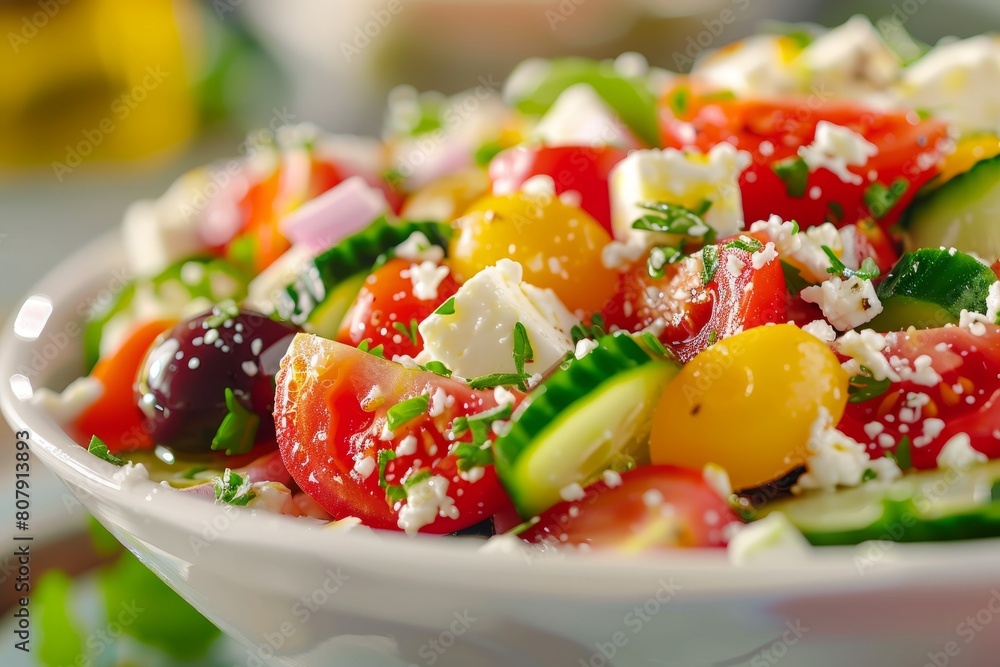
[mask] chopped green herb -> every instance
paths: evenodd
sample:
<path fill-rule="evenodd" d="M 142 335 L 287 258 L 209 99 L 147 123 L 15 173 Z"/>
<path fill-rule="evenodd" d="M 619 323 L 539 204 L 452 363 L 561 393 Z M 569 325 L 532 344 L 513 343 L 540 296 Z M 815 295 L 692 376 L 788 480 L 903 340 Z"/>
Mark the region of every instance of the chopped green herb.
<path fill-rule="evenodd" d="M 455 298 L 456 297 L 452 296 L 441 304 L 433 313 L 439 315 L 449 315 L 455 313 Z"/>
<path fill-rule="evenodd" d="M 877 478 L 876 472 L 871 468 L 866 468 L 863 472 L 861 478 L 861 482 L 864 483 L 871 481 Z"/>
<path fill-rule="evenodd" d="M 452 370 L 448 368 L 445 364 L 439 361 L 431 361 L 426 364 L 419 367 L 423 370 L 428 371 L 444 377 L 452 377 Z"/>
<path fill-rule="evenodd" d="M 386 499 L 389 505 L 393 506 L 398 502 L 406 500 L 407 496 L 407 492 L 405 487 L 401 485 L 390 485 L 385 488 Z"/>
<path fill-rule="evenodd" d="M 95 435 L 92 437 L 88 447 L 88 452 L 116 466 L 123 466 L 125 461 L 111 453 L 105 443 Z"/>
<path fill-rule="evenodd" d="M 644 331 L 641 335 L 641 339 L 652 352 L 662 356 L 671 356 L 669 352 L 658 338 L 651 331 Z"/>
<path fill-rule="evenodd" d="M 399 426 L 406 423 L 427 411 L 429 403 L 429 396 L 425 394 L 421 394 L 405 400 L 391 407 L 386 414 L 387 424 L 390 431 L 394 431 Z"/>
<path fill-rule="evenodd" d="M 479 166 L 484 167 L 488 166 L 494 157 L 504 149 L 503 145 L 498 142 L 494 141 L 482 144 L 474 153 L 474 157 L 475 163 Z"/>
<path fill-rule="evenodd" d="M 252 450 L 260 422 L 260 417 L 254 412 L 247 410 L 236 398 L 231 388 L 225 388 L 225 401 L 227 413 L 212 440 L 210 448 L 214 451 L 223 451 L 229 456 L 244 454 Z"/>
<path fill-rule="evenodd" d="M 872 377 L 869 369 L 863 366 L 861 367 L 863 374 L 854 375 L 850 378 L 848 391 L 849 395 L 848 401 L 852 403 L 861 403 L 878 397 L 884 394 L 891 387 L 891 382 L 888 378 L 881 380 L 876 380 Z"/>
<path fill-rule="evenodd" d="M 697 239 L 703 239 L 707 242 L 713 241 L 715 232 L 704 220 L 701 216 L 711 207 L 711 201 L 706 199 L 699 203 L 696 209 L 690 209 L 680 205 L 662 202 L 639 202 L 640 207 L 654 212 L 659 215 L 645 215 L 632 222 L 632 228 L 647 231 L 667 233 L 686 236 Z"/>
<path fill-rule="evenodd" d="M 718 246 L 714 245 L 705 245 L 702 250 L 703 269 L 702 272 L 702 283 L 706 285 L 711 282 L 718 268 L 719 263 L 718 254 Z"/>
<path fill-rule="evenodd" d="M 888 187 L 878 182 L 870 184 L 863 193 L 863 201 L 875 219 L 881 219 L 896 205 L 903 194 L 908 190 L 909 182 L 905 177 L 899 177 Z"/>
<path fill-rule="evenodd" d="M 715 330 L 710 330 L 708 336 L 707 341 L 709 345 L 714 344 L 718 339 L 718 332 Z"/>
<path fill-rule="evenodd" d="M 382 343 L 373 348 L 370 347 L 370 339 L 364 339 L 356 348 L 362 352 L 366 352 L 380 358 L 385 358 Z"/>
<path fill-rule="evenodd" d="M 910 437 L 904 435 L 900 440 L 894 452 L 894 458 L 900 469 L 904 471 L 910 469 L 912 466 Z"/>
<path fill-rule="evenodd" d="M 690 96 L 690 89 L 685 86 L 680 86 L 670 93 L 668 99 L 668 103 L 673 114 L 677 117 L 683 116 L 686 112 L 688 108 Z"/>
<path fill-rule="evenodd" d="M 830 210 L 832 220 L 830 221 L 835 223 L 839 222 L 844 218 L 844 213 L 843 206 L 838 202 L 832 201 L 827 203 Z"/>
<path fill-rule="evenodd" d="M 468 380 L 468 386 L 473 389 L 486 389 L 501 386 L 523 385 L 523 383 L 531 377 L 529 373 L 499 373 L 486 375 L 473 378 Z"/>
<path fill-rule="evenodd" d="M 213 329 L 220 327 L 226 322 L 238 316 L 240 311 L 238 305 L 232 300 L 227 300 L 218 304 L 213 307 L 212 315 L 206 318 L 203 322 L 204 328 Z"/>
<path fill-rule="evenodd" d="M 764 248 L 763 243 L 756 238 L 744 235 L 742 235 L 736 240 L 728 242 L 725 246 L 727 248 L 736 248 L 751 253 L 757 252 Z"/>
<path fill-rule="evenodd" d="M 402 485 L 404 489 L 408 489 L 417 484 L 431 477 L 432 475 L 431 471 L 426 469 L 421 469 L 412 474 L 406 479 L 404 480 Z"/>
<path fill-rule="evenodd" d="M 604 317 L 599 313 L 593 313 L 590 318 L 590 325 L 579 324 L 572 327 L 570 332 L 574 345 L 581 340 L 589 338 L 598 339 L 606 335 Z"/>
<path fill-rule="evenodd" d="M 526 327 L 519 321 L 515 324 L 514 331 L 514 342 L 513 355 L 514 363 L 517 374 L 524 374 L 524 370 L 525 364 L 533 362 L 533 350 L 527 334 Z"/>
<path fill-rule="evenodd" d="M 488 442 L 483 445 L 479 446 L 472 443 L 462 443 L 455 447 L 453 452 L 456 457 L 456 465 L 460 471 L 466 472 L 476 467 L 484 467 L 493 463 L 494 461 L 492 450 Z"/>
<path fill-rule="evenodd" d="M 792 156 L 776 162 L 771 167 L 774 172 L 785 184 L 786 192 L 789 197 L 801 198 L 805 196 L 809 172 L 808 167 L 804 160 L 798 156 Z"/>
<path fill-rule="evenodd" d="M 651 249 L 647 262 L 647 271 L 650 277 L 657 278 L 662 278 L 665 274 L 664 267 L 669 264 L 673 264 L 682 259 L 684 255 L 681 249 L 673 246 L 658 246 Z"/>
<path fill-rule="evenodd" d="M 215 477 L 211 480 L 214 488 L 216 502 L 224 503 L 235 506 L 245 506 L 257 496 L 251 488 L 249 475 L 242 477 L 227 467 L 221 477 Z"/>
<path fill-rule="evenodd" d="M 872 258 L 866 257 L 859 269 L 854 270 L 847 267 L 828 246 L 823 245 L 821 248 L 831 262 L 831 267 L 827 268 L 827 273 L 840 275 L 845 280 L 855 276 L 863 280 L 873 280 L 880 275 L 880 270 Z"/>
<path fill-rule="evenodd" d="M 414 318 L 412 318 L 408 326 L 401 322 L 393 322 L 393 328 L 409 339 L 411 343 L 415 345 L 417 344 L 418 330 L 418 321 Z"/>
<path fill-rule="evenodd" d="M 783 260 L 781 260 L 781 265 L 783 272 L 787 289 L 791 294 L 798 295 L 802 289 L 812 285 L 807 281 L 802 277 L 799 269 Z"/>
<path fill-rule="evenodd" d="M 465 433 L 470 432 L 472 436 L 471 442 L 459 443 L 453 451 L 457 458 L 457 465 L 460 471 L 467 471 L 474 467 L 487 465 L 493 463 L 493 456 L 489 444 L 489 437 L 492 424 L 498 421 L 509 419 L 513 412 L 513 404 L 505 404 L 478 414 L 465 417 L 457 417 L 452 424 L 452 434 L 455 438 L 462 437 Z"/>
<path fill-rule="evenodd" d="M 792 228 L 792 235 L 799 233 L 800 229 L 799 223 L 795 220 L 791 220 Z"/>
<path fill-rule="evenodd" d="M 379 451 L 377 458 L 378 479 L 378 483 L 381 488 L 386 489 L 390 486 L 386 479 L 386 472 L 388 463 L 396 458 L 396 454 L 394 450 L 390 449 L 384 449 Z"/>

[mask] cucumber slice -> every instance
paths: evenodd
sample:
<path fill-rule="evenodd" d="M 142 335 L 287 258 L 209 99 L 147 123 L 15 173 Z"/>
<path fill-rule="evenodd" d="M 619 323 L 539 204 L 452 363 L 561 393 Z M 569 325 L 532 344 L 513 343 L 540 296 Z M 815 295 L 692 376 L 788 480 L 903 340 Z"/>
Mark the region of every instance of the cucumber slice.
<path fill-rule="evenodd" d="M 951 250 L 926 248 L 904 254 L 878 288 L 877 293 L 884 310 L 867 326 L 879 331 L 903 330 L 911 326 L 920 329 L 942 327 L 947 324 L 959 324 L 961 310 L 985 312 L 989 288 L 997 279 L 991 269 L 967 254 Z"/>
<path fill-rule="evenodd" d="M 301 325 L 307 322 L 315 309 L 334 293 L 337 285 L 362 273 L 367 274 L 375 264 L 379 256 L 403 242 L 413 233 L 419 231 L 425 235 L 431 243 L 447 249 L 452 230 L 447 224 L 436 222 L 419 222 L 409 221 L 389 222 L 384 216 L 377 219 L 365 229 L 349 236 L 315 258 L 306 269 L 285 291 L 277 300 L 276 313 L 280 318 Z"/>
<path fill-rule="evenodd" d="M 869 482 L 855 488 L 834 493 L 812 492 L 770 503 L 757 512 L 754 520 L 780 510 L 814 545 L 845 545 L 879 539 L 903 542 L 951 540 L 1000 535 L 1000 461 L 992 461 L 960 472 L 943 469 L 911 473 L 888 485 Z"/>
<path fill-rule="evenodd" d="M 86 367 L 88 374 L 98 360 L 104 328 L 113 317 L 132 310 L 138 286 L 147 285 L 152 288 L 152 296 L 160 306 L 163 314 L 179 317 L 194 299 L 205 299 L 212 305 L 228 299 L 241 300 L 246 296 L 248 276 L 228 261 L 214 257 L 194 257 L 176 262 L 154 277 L 134 280 L 125 285 L 102 309 L 91 314 L 84 325 L 83 336 Z"/>
<path fill-rule="evenodd" d="M 343 320 L 348 311 L 353 304 L 368 275 L 368 271 L 362 271 L 338 283 L 321 303 L 313 309 L 307 319 L 304 327 L 308 332 L 332 339 L 336 338 Z"/>
<path fill-rule="evenodd" d="M 912 204 L 903 221 L 903 245 L 908 249 L 945 246 L 991 258 L 1000 257 L 1000 227 L 997 223 L 997 217 L 1000 212 L 1000 155 L 977 162 L 969 171 L 952 179 Z"/>
<path fill-rule="evenodd" d="M 494 443 L 497 473 L 522 517 L 532 517 L 561 501 L 560 490 L 573 483 L 584 485 L 592 481 L 617 460 L 629 456 L 642 459 L 651 426 L 651 413 L 663 388 L 679 369 L 676 363 L 654 360 L 629 336 L 604 336 L 596 348 L 584 358 L 572 360 L 566 368 L 558 370 L 532 393 L 508 433 Z"/>

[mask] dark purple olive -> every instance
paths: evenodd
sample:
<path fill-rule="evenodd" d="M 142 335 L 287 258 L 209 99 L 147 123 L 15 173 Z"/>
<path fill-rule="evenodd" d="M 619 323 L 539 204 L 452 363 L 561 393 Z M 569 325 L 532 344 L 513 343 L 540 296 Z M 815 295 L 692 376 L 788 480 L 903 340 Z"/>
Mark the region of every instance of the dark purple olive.
<path fill-rule="evenodd" d="M 178 324 L 155 341 L 142 364 L 136 382 L 136 397 L 145 417 L 145 426 L 156 443 L 180 452 L 203 453 L 211 451 L 212 441 L 227 414 L 226 390 L 230 389 L 240 405 L 260 417 L 255 442 L 274 438 L 273 406 L 274 400 L 274 378 L 281 358 L 298 330 L 289 324 L 274 321 L 257 312 L 239 309 L 229 303 Z"/>

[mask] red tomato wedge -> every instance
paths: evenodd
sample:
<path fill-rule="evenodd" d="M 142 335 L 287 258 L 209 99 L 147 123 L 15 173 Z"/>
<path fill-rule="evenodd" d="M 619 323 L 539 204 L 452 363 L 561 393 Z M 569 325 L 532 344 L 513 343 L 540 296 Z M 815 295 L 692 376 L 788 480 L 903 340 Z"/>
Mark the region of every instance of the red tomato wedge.
<path fill-rule="evenodd" d="M 718 242 L 718 264 L 707 284 L 703 280 L 704 263 L 696 258 L 690 257 L 664 267 L 663 278 L 651 278 L 644 260 L 620 277 L 617 294 L 603 311 L 606 321 L 632 332 L 639 331 L 662 321 L 663 329 L 658 338 L 684 363 L 714 342 L 744 330 L 771 322 L 786 322 L 788 301 L 781 263 L 776 258 L 757 268 L 753 268 L 752 252 L 731 245 L 744 235 L 763 245 L 769 240 L 765 233 L 751 233 L 727 238 Z"/>
<path fill-rule="evenodd" d="M 444 278 L 437 286 L 435 298 L 423 299 L 415 295 L 411 272 L 412 262 L 401 259 L 392 259 L 369 275 L 344 319 L 337 337 L 338 341 L 356 347 L 367 338 L 372 349 L 383 344 L 384 355 L 388 360 L 397 355 L 416 356 L 423 348 L 422 340 L 416 329 L 417 324 L 431 314 L 446 300 L 457 292 L 459 284 L 450 272 Z"/>
<path fill-rule="evenodd" d="M 770 100 L 724 97 L 717 95 L 690 93 L 682 110 L 665 102 L 660 108 L 663 145 L 676 148 L 693 146 L 704 152 L 725 141 L 752 154 L 753 162 L 739 177 L 745 220 L 750 223 L 776 213 L 786 220 L 797 220 L 804 228 L 828 221 L 843 225 L 873 216 L 888 231 L 921 187 L 938 173 L 938 162 L 949 148 L 946 123 L 933 119 L 920 120 L 915 112 L 880 112 L 850 102 L 826 101 L 819 98 Z M 820 120 L 852 129 L 877 147 L 878 151 L 865 165 L 847 167 L 861 182 L 849 184 L 824 167 L 810 173 L 801 194 L 792 193 L 773 168 L 776 163 L 796 157 L 798 149 L 813 142 Z M 664 100 L 677 99 L 677 87 L 669 90 Z M 878 197 L 880 187 L 889 189 L 889 199 Z"/>
<path fill-rule="evenodd" d="M 558 544 L 586 544 L 596 548 L 611 548 L 634 552 L 655 548 L 694 547 L 722 547 L 727 544 L 730 532 L 740 521 L 727 502 L 712 489 L 698 472 L 673 466 L 653 465 L 638 468 L 620 475 L 620 483 L 613 475 L 588 486 L 581 500 L 561 503 L 547 510 L 521 537 L 528 542 Z"/>
<path fill-rule="evenodd" d="M 488 168 L 494 195 L 510 194 L 518 190 L 525 181 L 537 175 L 548 175 L 554 180 L 556 195 L 569 191 L 578 192 L 581 198 L 580 206 L 604 227 L 608 232 L 612 233 L 608 176 L 613 167 L 627 156 L 627 151 L 613 147 L 566 146 L 554 147 L 532 147 L 520 146 L 505 150 L 494 157 Z"/>
<path fill-rule="evenodd" d="M 425 523 L 418 521 L 420 532 L 443 534 L 466 528 L 492 516 L 510 503 L 498 482 L 492 463 L 460 475 L 458 455 L 451 450 L 457 441 L 448 438 L 455 418 L 476 415 L 498 407 L 496 391 L 473 390 L 461 382 L 385 360 L 352 347 L 312 335 L 300 334 L 294 339 L 276 378 L 275 420 L 278 445 L 288 471 L 302 490 L 337 519 L 354 515 L 373 528 L 400 529 L 417 510 L 408 499 L 390 502 L 386 487 L 406 485 L 418 476 L 432 476 L 447 483 L 440 503 L 432 504 Z M 403 403 L 422 395 L 429 400 L 390 433 L 386 433 L 387 417 Z M 468 440 L 472 433 L 465 433 L 459 440 Z"/>
<path fill-rule="evenodd" d="M 886 392 L 863 402 L 849 403 L 838 429 L 867 446 L 873 458 L 897 451 L 904 436 L 909 440 L 909 453 L 913 466 L 921 470 L 937 467 L 936 459 L 944 445 L 955 435 L 968 434 L 972 448 L 992 459 L 1000 456 L 1000 328 L 986 324 L 986 332 L 979 337 L 961 326 L 886 334 L 888 345 L 885 357 L 891 360 L 893 356 L 903 359 L 909 368 L 917 370 L 929 359 L 930 367 L 909 380 L 903 372 L 903 381 L 892 383 Z"/>

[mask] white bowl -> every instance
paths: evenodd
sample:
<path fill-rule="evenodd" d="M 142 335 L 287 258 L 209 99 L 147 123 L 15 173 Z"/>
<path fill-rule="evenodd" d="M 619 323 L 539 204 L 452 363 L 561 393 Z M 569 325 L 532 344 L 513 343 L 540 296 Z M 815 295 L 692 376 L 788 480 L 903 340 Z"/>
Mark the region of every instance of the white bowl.
<path fill-rule="evenodd" d="M 445 666 L 758 665 L 930 664 L 992 665 L 1000 651 L 1000 620 L 989 626 L 1000 606 L 1000 540 L 924 545 L 870 543 L 857 548 L 823 548 L 803 556 L 773 557 L 751 566 L 732 566 L 724 551 L 683 551 L 632 558 L 591 552 L 529 557 L 517 550 L 482 554 L 479 541 L 405 536 L 325 528 L 318 522 L 223 506 L 164 488 L 146 479 L 141 469 L 117 468 L 87 453 L 46 413 L 26 399 L 27 387 L 60 386 L 82 371 L 82 347 L 78 326 L 85 302 L 104 289 L 115 289 L 115 269 L 125 265 L 118 236 L 108 236 L 85 248 L 53 270 L 31 293 L 51 299 L 53 310 L 39 336 L 31 341 L 15 333 L 13 320 L 5 327 L 0 348 L 0 405 L 13 430 L 29 430 L 32 455 L 54 471 L 89 510 L 155 572 L 223 630 L 249 647 L 246 665 L 432 665 Z"/>

